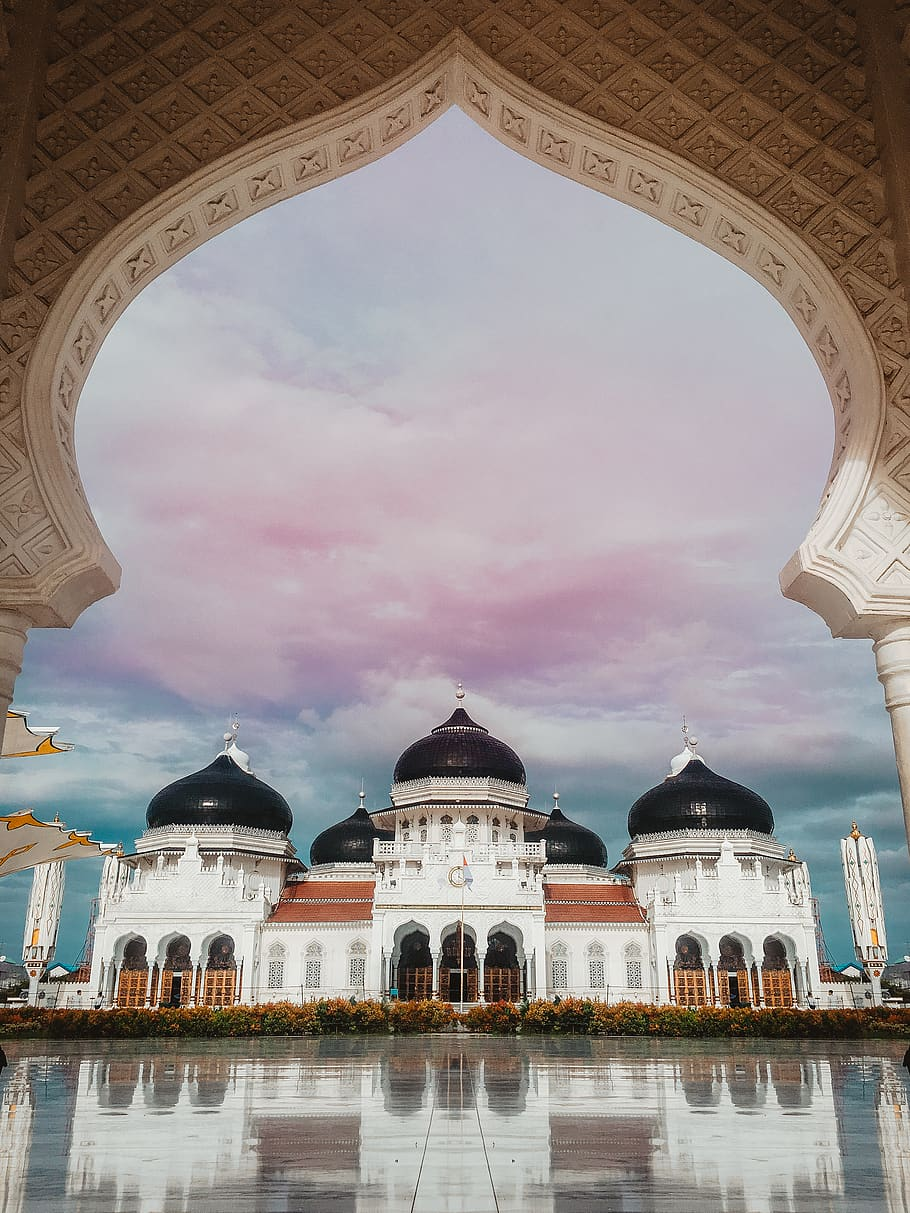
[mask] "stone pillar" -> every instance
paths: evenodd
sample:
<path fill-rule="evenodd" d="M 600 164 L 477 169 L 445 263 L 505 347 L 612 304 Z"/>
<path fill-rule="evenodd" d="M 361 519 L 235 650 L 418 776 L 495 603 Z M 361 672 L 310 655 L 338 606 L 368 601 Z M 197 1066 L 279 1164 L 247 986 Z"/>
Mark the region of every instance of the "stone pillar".
<path fill-rule="evenodd" d="M 879 679 L 884 689 L 885 705 L 890 715 L 906 832 L 910 840 L 910 623 L 896 622 L 878 631 L 873 646 Z"/>
<path fill-rule="evenodd" d="M 431 952 L 432 964 L 432 984 L 431 997 L 436 998 L 440 997 L 439 986 L 439 963 L 441 954 L 439 951 Z"/>
<path fill-rule="evenodd" d="M 0 746 L 5 732 L 7 710 L 13 700 L 16 679 L 21 671 L 28 628 L 32 625 L 28 619 L 17 612 L 8 610 L 0 610 Z"/>
<path fill-rule="evenodd" d="M 479 1004 L 485 1002 L 484 985 L 484 968 L 486 951 L 481 951 L 477 950 L 476 955 L 478 977 L 477 988 L 477 1000 Z"/>

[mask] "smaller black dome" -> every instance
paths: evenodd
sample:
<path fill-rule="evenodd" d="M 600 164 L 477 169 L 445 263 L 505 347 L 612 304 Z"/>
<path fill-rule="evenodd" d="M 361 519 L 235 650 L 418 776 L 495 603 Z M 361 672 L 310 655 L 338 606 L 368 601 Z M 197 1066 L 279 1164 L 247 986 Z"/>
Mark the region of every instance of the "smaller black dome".
<path fill-rule="evenodd" d="M 567 818 L 557 806 L 549 816 L 547 824 L 542 831 L 526 833 L 525 837 L 528 842 L 544 841 L 546 864 L 582 864 L 606 868 L 608 860 L 605 844 L 595 832 Z"/>
<path fill-rule="evenodd" d="M 756 793 L 715 773 L 699 756 L 692 756 L 678 774 L 667 776 L 663 782 L 647 792 L 635 802 L 629 813 L 628 828 L 631 837 L 643 834 L 689 830 L 706 830 L 717 831 L 747 829 L 770 835 L 774 828 L 773 813 L 767 802 Z"/>
<path fill-rule="evenodd" d="M 522 785 L 526 782 L 525 770 L 517 754 L 505 743 L 490 735 L 487 729 L 473 721 L 462 707 L 458 707 L 447 721 L 433 729 L 431 734 L 413 743 L 400 757 L 394 770 L 393 783 L 405 782 L 422 778 L 457 777 L 488 777 Z"/>
<path fill-rule="evenodd" d="M 248 827 L 287 834 L 292 826 L 292 814 L 288 803 L 278 792 L 236 763 L 228 752 L 218 755 L 210 765 L 164 787 L 149 803 L 146 816 L 148 829 L 176 825 L 212 825 Z"/>
<path fill-rule="evenodd" d="M 310 848 L 310 861 L 312 865 L 331 863 L 368 863 L 372 861 L 374 840 L 390 840 L 394 838 L 393 833 L 376 829 L 365 807 L 361 805 L 351 816 L 330 826 L 316 837 Z"/>

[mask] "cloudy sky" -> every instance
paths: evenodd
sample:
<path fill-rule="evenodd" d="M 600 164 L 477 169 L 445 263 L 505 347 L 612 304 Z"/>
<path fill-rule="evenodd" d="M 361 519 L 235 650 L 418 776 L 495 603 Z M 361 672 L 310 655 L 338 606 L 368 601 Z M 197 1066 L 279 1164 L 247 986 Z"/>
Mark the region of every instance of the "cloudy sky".
<path fill-rule="evenodd" d="M 15 703 L 79 746 L 71 756 L 7 764 L 6 799 L 130 847 L 160 786 L 209 762 L 234 711 L 257 772 L 286 795 L 295 813 L 294 841 L 305 858 L 314 833 L 354 808 L 362 775 L 371 809 L 385 804 L 396 755 L 451 712 L 454 682 L 464 680 L 470 713 L 517 749 L 527 766 L 533 804 L 546 808 L 555 783 L 565 812 L 600 831 L 615 862 L 627 840 L 626 813 L 636 797 L 663 777 L 686 713 L 713 768 L 758 790 L 774 807 L 779 839 L 809 861 L 830 948 L 838 962 L 852 958 L 837 846 L 854 815 L 879 844 L 892 957 L 910 951 L 910 883 L 888 722 L 868 643 L 833 641 L 819 618 L 781 597 L 776 576 L 812 521 L 831 454 L 832 412 L 820 375 L 794 327 L 769 294 L 726 262 L 650 219 L 520 159 L 454 111 L 385 160 L 261 214 L 213 240 L 145 289 L 105 342 L 81 400 L 76 441 L 86 487 L 101 529 L 124 570 L 121 592 L 87 611 L 71 632 L 33 631 Z M 78 953 L 99 868 L 90 861 L 70 865 L 60 958 Z M 0 952 L 18 955 L 28 879 L 14 876 L 0 886 Z"/>

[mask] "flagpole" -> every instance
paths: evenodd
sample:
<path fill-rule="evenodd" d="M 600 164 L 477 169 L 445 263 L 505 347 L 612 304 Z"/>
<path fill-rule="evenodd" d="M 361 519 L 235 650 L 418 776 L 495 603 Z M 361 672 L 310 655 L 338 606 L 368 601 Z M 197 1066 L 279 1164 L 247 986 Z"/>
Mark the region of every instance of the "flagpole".
<path fill-rule="evenodd" d="M 464 906 L 465 884 L 464 856 L 463 859 L 461 893 L 460 947 L 460 1012 L 463 1013 L 464 993 Z"/>

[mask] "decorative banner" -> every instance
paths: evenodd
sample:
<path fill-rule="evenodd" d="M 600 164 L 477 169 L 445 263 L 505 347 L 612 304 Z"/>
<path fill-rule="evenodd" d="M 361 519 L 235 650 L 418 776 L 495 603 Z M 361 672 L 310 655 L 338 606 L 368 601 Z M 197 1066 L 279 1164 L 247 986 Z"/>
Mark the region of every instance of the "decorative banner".
<path fill-rule="evenodd" d="M 46 823 L 36 819 L 30 809 L 7 815 L 0 815 L 0 877 L 45 863 L 110 854 L 116 851 L 117 847 L 92 841 L 88 832 L 70 830 L 65 824 L 58 821 Z"/>
<path fill-rule="evenodd" d="M 57 754 L 74 750 L 73 744 L 53 741 L 58 729 L 57 727 L 30 728 L 25 714 L 12 710 L 8 710 L 0 758 L 6 759 Z"/>

